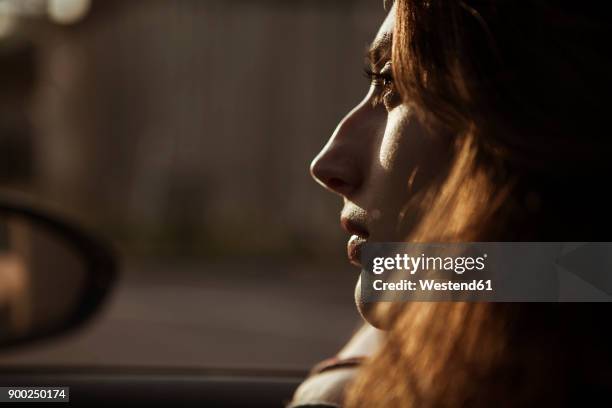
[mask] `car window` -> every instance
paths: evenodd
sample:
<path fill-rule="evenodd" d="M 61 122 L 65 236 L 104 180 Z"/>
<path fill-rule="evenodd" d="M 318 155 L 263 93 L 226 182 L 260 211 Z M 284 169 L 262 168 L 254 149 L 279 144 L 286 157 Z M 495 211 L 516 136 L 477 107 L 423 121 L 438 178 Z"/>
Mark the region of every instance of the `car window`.
<path fill-rule="evenodd" d="M 373 1 L 161 0 L 135 1 L 2 1 L 0 11 L 0 74 L 3 78 L 0 99 L 0 187 L 61 210 L 110 239 L 121 255 L 121 279 L 103 313 L 86 328 L 66 338 L 0 355 L 1 364 L 115 366 L 308 368 L 317 361 L 334 354 L 361 322 L 353 304 L 353 290 L 358 271 L 347 265 L 342 233 L 338 225 L 340 199 L 328 196 L 310 179 L 307 167 L 343 115 L 368 87 L 359 69 L 365 46 L 383 16 L 381 5 Z"/>

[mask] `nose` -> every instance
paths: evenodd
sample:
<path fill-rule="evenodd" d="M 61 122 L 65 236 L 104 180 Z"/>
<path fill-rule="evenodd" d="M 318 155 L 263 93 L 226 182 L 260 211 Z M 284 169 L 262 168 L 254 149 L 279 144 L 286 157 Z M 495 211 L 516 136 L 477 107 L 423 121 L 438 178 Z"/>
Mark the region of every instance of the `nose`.
<path fill-rule="evenodd" d="M 367 141 L 363 136 L 368 132 L 360 121 L 360 104 L 341 121 L 328 142 L 312 162 L 310 168 L 311 175 L 317 182 L 330 191 L 345 197 L 349 197 L 357 192 L 364 181 L 366 164 L 364 160 L 368 150 Z"/>
<path fill-rule="evenodd" d="M 321 185 L 332 192 L 346 197 L 350 195 L 357 189 L 359 184 L 355 172 L 351 169 L 351 165 L 331 155 L 327 155 L 326 148 L 312 161 L 310 168 L 310 172 L 313 178 Z"/>

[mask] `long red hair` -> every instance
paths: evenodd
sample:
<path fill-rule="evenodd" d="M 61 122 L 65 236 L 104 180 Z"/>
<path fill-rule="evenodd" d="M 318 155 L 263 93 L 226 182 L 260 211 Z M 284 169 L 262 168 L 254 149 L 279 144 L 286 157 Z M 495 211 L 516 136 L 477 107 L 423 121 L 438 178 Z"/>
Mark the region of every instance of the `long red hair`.
<path fill-rule="evenodd" d="M 602 6 L 571 1 L 449 0 L 397 0 L 392 62 L 395 80 L 405 103 L 413 106 L 432 130 L 444 128 L 455 151 L 451 163 L 435 186 L 407 204 L 407 208 L 423 213 L 421 221 L 406 239 L 423 242 L 464 241 L 610 241 L 610 202 L 606 192 L 610 185 L 612 146 L 607 110 L 611 96 L 612 62 L 607 43 L 611 30 Z M 390 328 L 383 349 L 365 366 L 347 394 L 348 407 L 458 407 L 569 406 L 612 390 L 611 326 L 607 323 L 612 310 L 605 304 L 395 303 L 377 307 L 378 318 Z"/>

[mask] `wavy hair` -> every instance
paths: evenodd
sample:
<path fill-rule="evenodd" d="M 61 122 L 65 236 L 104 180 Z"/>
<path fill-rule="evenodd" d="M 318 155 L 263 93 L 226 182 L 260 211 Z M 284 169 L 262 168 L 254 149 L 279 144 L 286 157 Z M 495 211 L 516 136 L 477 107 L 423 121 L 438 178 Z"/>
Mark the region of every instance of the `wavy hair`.
<path fill-rule="evenodd" d="M 462 241 L 608 241 L 611 229 L 609 188 L 612 171 L 612 138 L 609 129 L 612 65 L 607 43 L 611 28 L 603 4 L 592 2 L 529 0 L 397 0 L 391 12 L 396 12 L 392 57 L 395 82 L 405 103 L 415 108 L 423 121 L 433 129 L 446 128 L 455 153 L 442 181 L 408 207 L 425 209 L 422 220 L 406 240 L 425 242 Z M 612 354 L 609 350 L 612 332 L 607 321 L 612 310 L 604 304 L 415 303 L 381 303 L 376 312 L 389 328 L 385 345 L 362 370 L 347 394 L 347 407 L 468 407 L 569 406 L 609 393 L 612 388 Z"/>

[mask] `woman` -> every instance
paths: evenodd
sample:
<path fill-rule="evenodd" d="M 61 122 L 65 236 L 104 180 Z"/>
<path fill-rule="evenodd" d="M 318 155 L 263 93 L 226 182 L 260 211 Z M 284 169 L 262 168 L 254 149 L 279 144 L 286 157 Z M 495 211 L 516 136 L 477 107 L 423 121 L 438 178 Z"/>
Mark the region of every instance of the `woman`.
<path fill-rule="evenodd" d="M 310 168 L 315 179 L 327 189 L 344 197 L 341 224 L 352 235 L 348 244 L 349 259 L 359 266 L 359 249 L 367 241 L 609 241 L 609 189 L 611 141 L 607 114 L 612 66 L 607 45 L 611 27 L 603 6 L 566 1 L 452 0 L 396 0 L 370 48 L 367 74 L 372 83 L 365 99 L 345 117 Z M 611 330 L 608 323 L 610 311 L 604 304 L 401 303 L 371 307 L 357 300 L 360 311 L 368 322 L 387 331 L 382 347 L 362 369 L 343 396 L 347 407 L 398 406 L 415 407 L 570 406 L 610 393 L 612 382 Z"/>

